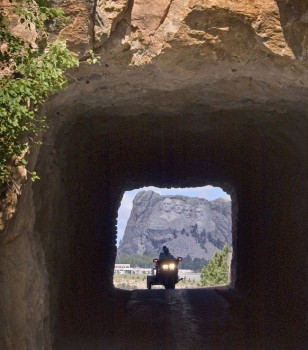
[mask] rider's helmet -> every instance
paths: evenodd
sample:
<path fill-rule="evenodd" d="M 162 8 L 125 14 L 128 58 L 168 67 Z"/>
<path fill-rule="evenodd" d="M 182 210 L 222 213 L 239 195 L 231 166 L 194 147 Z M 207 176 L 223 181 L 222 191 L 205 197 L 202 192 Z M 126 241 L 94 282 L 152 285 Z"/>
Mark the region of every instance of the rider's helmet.
<path fill-rule="evenodd" d="M 162 247 L 164 248 L 162 248 L 165 254 L 168 254 L 169 253 L 169 249 L 165 246 Z"/>

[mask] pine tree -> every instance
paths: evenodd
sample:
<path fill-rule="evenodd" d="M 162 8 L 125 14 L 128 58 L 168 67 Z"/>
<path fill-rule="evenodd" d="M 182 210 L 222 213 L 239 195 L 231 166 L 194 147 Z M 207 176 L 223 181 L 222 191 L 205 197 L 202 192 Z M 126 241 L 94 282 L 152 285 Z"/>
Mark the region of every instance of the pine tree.
<path fill-rule="evenodd" d="M 201 275 L 200 285 L 203 286 L 226 285 L 229 281 L 229 275 L 228 256 L 231 251 L 231 247 L 225 246 L 222 251 L 215 253 L 213 258 L 206 267 L 202 268 Z"/>

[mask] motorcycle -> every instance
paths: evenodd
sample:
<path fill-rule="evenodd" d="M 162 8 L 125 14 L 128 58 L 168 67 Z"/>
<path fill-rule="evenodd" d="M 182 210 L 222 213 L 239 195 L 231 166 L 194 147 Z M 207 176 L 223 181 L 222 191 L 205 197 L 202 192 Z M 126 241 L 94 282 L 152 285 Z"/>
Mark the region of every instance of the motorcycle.
<path fill-rule="evenodd" d="M 152 259 L 156 266 L 152 270 L 152 275 L 147 277 L 147 289 L 151 289 L 153 285 L 163 285 L 167 289 L 175 289 L 175 284 L 179 282 L 183 278 L 179 278 L 178 273 L 178 265 L 182 260 L 181 256 L 177 258 L 169 258 L 159 259 Z"/>

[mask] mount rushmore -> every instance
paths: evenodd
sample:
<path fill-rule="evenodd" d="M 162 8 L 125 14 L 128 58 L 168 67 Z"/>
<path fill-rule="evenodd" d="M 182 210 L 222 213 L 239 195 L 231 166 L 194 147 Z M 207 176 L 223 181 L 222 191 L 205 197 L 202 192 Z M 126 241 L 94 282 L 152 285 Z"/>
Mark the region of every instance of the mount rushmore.
<path fill-rule="evenodd" d="M 167 245 L 173 255 L 185 257 L 189 255 L 192 258 L 204 258 L 209 261 L 216 252 L 222 249 L 227 244 L 232 246 L 232 239 L 231 200 L 227 199 L 218 199 L 211 201 L 204 199 L 179 195 L 169 196 L 162 196 L 152 191 L 139 191 L 133 201 L 133 207 L 122 239 L 119 245 L 118 252 L 119 255 L 147 255 L 145 254 L 157 255 L 161 249 L 163 245 Z"/>

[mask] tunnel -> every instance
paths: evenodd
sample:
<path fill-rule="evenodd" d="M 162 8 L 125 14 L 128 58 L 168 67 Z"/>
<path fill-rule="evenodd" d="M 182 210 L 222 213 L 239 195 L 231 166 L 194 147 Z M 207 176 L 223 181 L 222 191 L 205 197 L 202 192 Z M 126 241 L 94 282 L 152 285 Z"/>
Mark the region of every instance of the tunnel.
<path fill-rule="evenodd" d="M 113 115 L 96 110 L 93 115 L 75 114 L 73 118 L 57 118 L 37 156 L 37 169 L 43 179 L 33 184 L 31 191 L 32 209 L 23 204 L 24 197 L 20 203 L 32 216 L 27 224 L 33 226 L 33 234 L 39 242 L 26 243 L 37 250 L 31 265 L 22 267 L 29 273 L 38 264 L 42 280 L 36 282 L 36 292 L 43 295 L 48 291 L 48 327 L 57 350 L 69 339 L 100 338 L 108 327 L 108 336 L 117 336 L 116 325 L 124 317 L 128 294 L 113 289 L 112 282 L 116 248 L 116 223 L 117 213 L 124 191 L 148 185 L 168 187 L 200 186 L 206 184 L 218 185 L 232 194 L 233 252 L 231 294 L 246 300 L 248 312 L 254 315 L 249 331 L 256 334 L 249 345 L 264 348 L 273 344 L 287 349 L 295 345 L 304 346 L 303 330 L 306 323 L 307 308 L 305 300 L 306 288 L 302 281 L 306 273 L 306 232 L 303 222 L 306 212 L 304 192 L 307 188 L 303 160 L 307 158 L 307 118 L 299 111 L 284 113 L 260 110 L 229 110 L 213 112 L 203 111 L 171 115 L 153 112 L 135 115 Z M 13 225 L 21 225 L 17 229 L 26 229 L 17 219 Z M 17 301 L 23 303 L 18 295 L 20 291 L 15 290 Z M 30 294 L 28 303 L 35 303 Z M 44 326 L 40 333 L 47 335 Z"/>
<path fill-rule="evenodd" d="M 107 349 L 159 349 L 159 340 L 152 339 L 148 328 L 141 332 L 148 319 L 136 297 L 140 296 L 150 310 L 155 310 L 163 304 L 173 308 L 171 296 L 185 312 L 192 304 L 195 311 L 191 322 L 195 322 L 194 334 L 206 349 L 263 350 L 271 349 L 304 350 L 308 345 L 308 278 L 307 254 L 308 164 L 307 73 L 303 35 L 297 35 L 298 29 L 307 26 L 305 17 L 295 11 L 297 20 L 288 25 L 292 12 L 284 1 L 277 1 L 279 9 L 266 8 L 256 27 L 253 11 L 244 13 L 239 2 L 207 8 L 206 1 L 190 7 L 176 1 L 170 5 L 155 36 L 144 31 L 134 10 L 142 1 L 130 2 L 124 15 L 112 17 L 118 20 L 105 43 L 92 42 L 97 33 L 78 38 L 78 20 L 74 32 L 66 34 L 71 47 L 82 49 L 90 43 L 100 50 L 100 65 L 81 65 L 68 73 L 68 88 L 47 100 L 41 111 L 46 116 L 49 127 L 41 137 L 42 144 L 32 148 L 28 158 L 30 171 L 36 170 L 40 177 L 40 181 L 27 181 L 18 200 L 17 211 L 0 236 L 0 349 L 90 350 Z M 181 304 L 180 291 L 142 291 L 136 294 L 114 288 L 112 280 L 116 255 L 117 215 L 124 191 L 147 186 L 185 188 L 206 185 L 218 186 L 231 195 L 233 256 L 231 268 L 232 284 L 224 289 L 207 288 L 188 293 L 187 304 Z M 200 349 L 192 343 L 186 345 L 185 339 L 170 337 L 165 349 Z M 178 334 L 185 333 L 186 318 Z M 155 45 L 162 41 L 165 46 L 159 51 Z M 276 27 L 281 10 L 281 28 Z M 131 27 L 129 22 L 135 15 L 135 21 Z"/>

